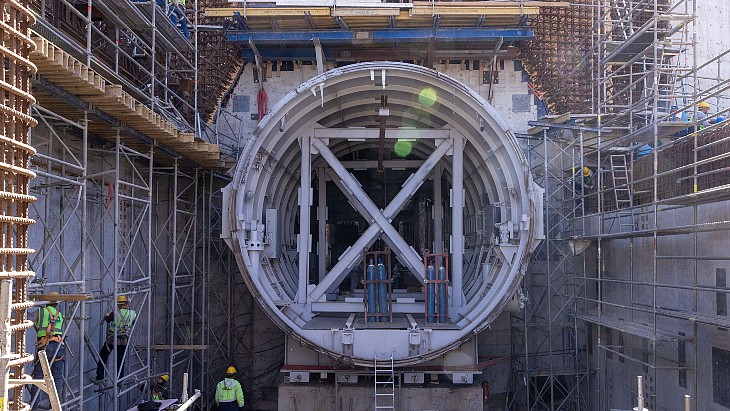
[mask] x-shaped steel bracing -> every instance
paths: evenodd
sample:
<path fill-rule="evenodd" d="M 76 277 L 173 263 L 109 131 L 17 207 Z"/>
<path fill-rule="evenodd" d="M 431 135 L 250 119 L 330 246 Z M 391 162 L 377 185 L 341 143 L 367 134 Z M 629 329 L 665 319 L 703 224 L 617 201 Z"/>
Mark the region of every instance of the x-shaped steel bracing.
<path fill-rule="evenodd" d="M 331 289 L 338 285 L 362 258 L 362 250 L 369 248 L 382 235 L 384 240 L 391 248 L 397 252 L 398 259 L 410 270 L 420 282 L 424 282 L 422 257 L 405 241 L 391 224 L 392 219 L 403 209 L 441 159 L 451 149 L 453 142 L 448 139 L 438 141 L 436 149 L 420 167 L 406 182 L 398 193 L 384 210 L 380 210 L 364 191 L 354 176 L 347 171 L 345 167 L 329 149 L 326 143 L 319 139 L 313 138 L 310 143 L 320 154 L 332 168 L 333 180 L 355 208 L 371 225 L 353 245 L 343 253 L 337 263 L 312 291 L 309 295 L 309 301 L 318 301 Z"/>

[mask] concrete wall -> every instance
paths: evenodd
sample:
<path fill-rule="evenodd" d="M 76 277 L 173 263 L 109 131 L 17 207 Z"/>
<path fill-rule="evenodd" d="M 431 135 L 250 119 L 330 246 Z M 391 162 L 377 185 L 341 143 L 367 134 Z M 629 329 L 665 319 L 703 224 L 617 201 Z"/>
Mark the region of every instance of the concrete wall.
<path fill-rule="evenodd" d="M 693 0 L 696 4 L 696 20 L 689 34 L 694 30 L 697 38 L 697 44 L 693 55 L 692 51 L 681 56 L 682 60 L 686 57 L 686 61 L 680 61 L 679 65 L 693 66 L 693 59 L 696 58 L 696 64 L 700 66 L 730 49 L 730 41 L 725 33 L 728 28 L 727 22 L 730 21 L 730 2 L 723 0 Z M 699 92 L 705 91 L 722 81 L 730 78 L 730 54 L 725 56 L 698 71 Z M 725 90 L 723 98 L 711 98 L 706 100 L 711 106 L 711 113 L 730 108 L 730 92 Z M 689 78 L 682 93 L 692 93 L 692 84 L 694 80 Z M 688 0 L 686 13 L 693 14 L 693 1 Z M 685 12 L 684 2 L 679 7 L 678 12 Z M 673 37 L 680 38 L 683 33 L 679 33 Z M 687 40 L 692 41 L 691 37 Z"/>
<path fill-rule="evenodd" d="M 727 287 L 718 287 L 716 280 L 716 269 L 724 269 L 730 273 L 730 261 L 726 259 L 730 238 L 727 229 L 700 233 L 696 235 L 687 234 L 657 237 L 656 254 L 660 256 L 675 256 L 681 258 L 657 259 L 655 267 L 653 241 L 651 237 L 643 238 L 603 241 L 601 246 L 603 255 L 602 276 L 607 279 L 631 281 L 648 285 L 634 285 L 606 282 L 603 286 L 603 299 L 611 303 L 633 308 L 605 306 L 605 315 L 649 327 L 654 325 L 653 301 L 659 309 L 699 319 L 695 321 L 657 316 L 656 327 L 665 336 L 693 335 L 693 326 L 697 325 L 697 344 L 688 341 L 685 345 L 687 366 L 698 370 L 687 370 L 686 388 L 679 385 L 678 355 L 679 343 L 668 338 L 660 338 L 656 343 L 656 364 L 664 369 L 647 368 L 628 359 L 621 361 L 619 355 L 598 355 L 598 329 L 594 326 L 592 351 L 590 359 L 593 368 L 600 367 L 591 399 L 597 410 L 598 388 L 605 394 L 603 403 L 608 408 L 628 409 L 636 404 L 636 375 L 643 375 L 651 396 L 652 410 L 676 410 L 682 407 L 684 394 L 691 394 L 696 383 L 698 398 L 695 410 L 724 410 L 728 409 L 713 401 L 713 387 L 721 382 L 713 379 L 713 347 L 730 351 L 730 342 L 727 329 L 717 325 L 727 325 L 727 313 L 718 313 L 717 300 L 726 294 Z M 653 363 L 652 347 L 653 341 L 613 330 L 609 339 L 605 329 L 601 329 L 601 344 L 609 345 L 633 358 Z M 709 224 L 730 220 L 730 200 L 697 206 L 698 224 Z M 658 227 L 672 227 L 693 224 L 694 211 L 691 206 L 659 212 Z M 696 285 L 705 289 L 697 291 L 666 287 L 692 287 Z M 694 254 L 708 258 L 695 260 L 690 258 Z M 586 256 L 588 260 L 595 257 L 595 249 Z M 717 386 L 716 390 L 727 390 L 727 387 Z M 652 287 L 653 282 L 666 286 Z M 724 373 L 730 373 L 730 368 L 725 368 Z"/>
<path fill-rule="evenodd" d="M 520 70 L 521 66 L 514 61 L 507 60 L 499 63 L 498 84 L 494 85 L 492 104 L 510 125 L 515 132 L 525 132 L 528 128 L 527 121 L 535 118 L 537 112 L 533 96 L 527 88 L 527 79 Z M 251 119 L 251 115 L 258 113 L 258 109 L 256 96 L 260 85 L 253 82 L 253 65 L 249 64 L 245 68 L 240 81 L 236 84 L 227 109 L 237 117 L 229 117 L 224 121 L 220 121 L 218 125 L 221 134 L 240 136 L 241 141 L 245 141 L 256 126 L 257 120 Z M 295 65 L 293 71 L 274 72 L 273 76 L 262 84 L 268 96 L 268 106 L 269 110 L 285 95 L 307 80 L 317 75 L 316 65 Z M 485 100 L 489 100 L 489 84 L 483 84 L 480 70 L 466 70 L 465 65 L 453 64 L 436 64 L 434 69 L 451 76 L 478 92 Z"/>
<path fill-rule="evenodd" d="M 697 23 L 695 26 L 698 41 L 696 51 L 698 63 L 701 64 L 721 54 L 730 48 L 730 41 L 725 34 L 728 28 L 728 21 L 730 21 L 730 2 L 722 0 L 703 0 L 697 2 Z M 725 56 L 719 63 L 711 68 L 715 73 L 717 78 L 724 79 L 730 78 L 730 56 Z M 727 101 L 724 106 L 727 107 Z"/>
<path fill-rule="evenodd" d="M 332 383 L 316 384 L 290 384 L 286 383 L 279 386 L 279 398 L 278 411 L 303 411 L 307 410 L 330 411 L 369 411 L 373 409 L 374 399 L 374 390 L 372 386 L 361 384 L 357 386 L 339 385 L 336 389 Z M 480 410 L 482 406 L 482 388 L 478 386 L 471 386 L 463 387 L 433 385 L 424 387 L 406 387 L 396 388 L 396 409 L 412 411 L 453 411 Z"/>

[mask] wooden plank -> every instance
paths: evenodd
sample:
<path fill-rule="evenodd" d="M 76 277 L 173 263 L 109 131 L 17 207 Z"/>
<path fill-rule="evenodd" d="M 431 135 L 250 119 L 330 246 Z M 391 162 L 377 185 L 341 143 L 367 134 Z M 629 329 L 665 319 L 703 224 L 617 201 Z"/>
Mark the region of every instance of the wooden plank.
<path fill-rule="evenodd" d="M 34 300 L 37 300 L 54 302 L 63 301 L 61 302 L 72 301 L 84 301 L 93 299 L 93 295 L 91 294 L 29 294 L 28 297 Z"/>
<path fill-rule="evenodd" d="M 177 137 L 179 141 L 186 143 L 192 143 L 194 140 L 194 133 L 184 132 L 180 132 Z"/>
<path fill-rule="evenodd" d="M 401 10 L 397 9 L 383 8 L 373 8 L 351 7 L 343 6 L 345 7 L 338 6 L 332 13 L 333 17 L 359 17 L 398 16 L 401 14 Z M 406 16 L 408 15 L 406 11 Z"/>
<path fill-rule="evenodd" d="M 234 12 L 239 12 L 242 16 L 251 17 L 272 17 L 299 16 L 303 17 L 308 13 L 312 16 L 331 16 L 330 7 L 267 7 L 245 8 L 236 7 L 234 8 L 206 8 L 203 14 L 207 17 L 229 17 L 233 16 Z"/>
<path fill-rule="evenodd" d="M 458 1 L 450 2 L 440 1 L 432 4 L 430 1 L 413 1 L 413 6 L 421 6 L 434 4 L 438 7 L 439 6 L 448 5 L 458 7 L 466 6 L 479 7 L 503 7 L 507 5 L 514 7 L 570 7 L 570 1 L 538 1 L 540 0 L 530 1 L 526 1 L 510 3 L 489 1 Z"/>
<path fill-rule="evenodd" d="M 498 3 L 491 6 L 474 6 L 469 2 L 458 2 L 459 5 L 448 3 L 448 6 L 443 3 L 437 6 L 427 5 L 414 6 L 411 10 L 411 15 L 416 16 L 431 16 L 435 14 L 440 15 L 481 16 L 481 15 L 496 16 L 538 15 L 540 10 L 539 7 L 529 7 L 525 6 L 521 7 L 517 4 L 514 6 L 509 6 L 504 3 Z"/>

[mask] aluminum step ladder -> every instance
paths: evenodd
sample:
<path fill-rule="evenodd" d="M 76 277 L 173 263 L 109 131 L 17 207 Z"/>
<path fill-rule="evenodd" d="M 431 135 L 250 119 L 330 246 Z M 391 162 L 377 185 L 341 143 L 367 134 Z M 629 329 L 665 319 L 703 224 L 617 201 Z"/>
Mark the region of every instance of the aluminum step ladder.
<path fill-rule="evenodd" d="M 634 229 L 635 225 L 633 213 L 633 197 L 630 185 L 629 173 L 626 155 L 622 154 L 611 154 L 609 158 L 611 168 L 611 172 L 616 209 L 620 232 L 630 231 Z"/>
<path fill-rule="evenodd" d="M 377 354 L 375 357 L 374 384 L 374 410 L 395 410 L 395 376 L 394 372 L 393 359 L 392 355 L 386 359 L 378 359 Z"/>
<path fill-rule="evenodd" d="M 629 183 L 629 173 L 625 155 L 621 154 L 611 154 L 609 159 L 610 161 L 614 195 L 617 210 L 624 208 L 629 208 L 633 206 L 633 201 Z"/>

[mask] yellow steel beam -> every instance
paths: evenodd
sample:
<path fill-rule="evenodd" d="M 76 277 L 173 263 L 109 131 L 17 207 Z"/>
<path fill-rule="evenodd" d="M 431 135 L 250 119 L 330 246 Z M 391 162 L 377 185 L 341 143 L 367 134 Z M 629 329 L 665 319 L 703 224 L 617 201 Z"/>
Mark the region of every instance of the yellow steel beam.
<path fill-rule="evenodd" d="M 274 17 L 297 16 L 304 16 L 307 12 L 312 16 L 331 16 L 330 7 L 250 7 L 245 9 L 240 7 L 233 8 L 209 8 L 204 11 L 206 17 L 230 17 L 236 12 L 249 17 Z"/>

